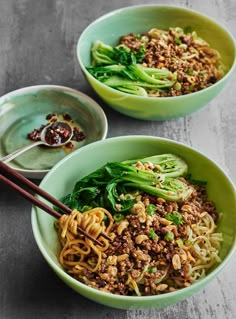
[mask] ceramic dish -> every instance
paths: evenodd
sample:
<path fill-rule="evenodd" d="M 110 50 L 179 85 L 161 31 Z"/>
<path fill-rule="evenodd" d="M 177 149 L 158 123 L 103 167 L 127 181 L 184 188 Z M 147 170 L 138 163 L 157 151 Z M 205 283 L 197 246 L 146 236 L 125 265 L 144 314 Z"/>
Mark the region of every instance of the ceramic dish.
<path fill-rule="evenodd" d="M 185 116 L 194 112 L 200 109 L 206 105 L 217 96 L 231 76 L 235 67 L 236 55 L 235 42 L 230 32 L 217 22 L 202 13 L 184 8 L 172 6 L 146 5 L 139 5 L 122 8 L 111 12 L 102 16 L 90 23 L 82 33 L 78 41 L 77 48 L 77 55 L 79 63 L 90 85 L 103 100 L 112 108 L 121 113 L 131 117 L 146 120 L 166 120 Z M 184 29 L 188 27 L 197 32 L 197 34 L 210 44 L 211 47 L 219 51 L 222 61 L 226 68 L 225 76 L 217 82 L 209 87 L 193 93 L 178 96 L 164 97 L 149 97 L 134 95 L 119 91 L 102 83 L 90 74 L 86 68 L 91 66 L 91 48 L 95 41 L 99 40 L 111 46 L 117 45 L 120 37 L 130 33 L 140 34 L 155 28 L 167 30 L 171 27 L 180 27 Z"/>
<path fill-rule="evenodd" d="M 160 295 L 146 296 L 124 296 L 111 294 L 94 289 L 74 279 L 63 270 L 58 261 L 58 256 L 60 249 L 60 245 L 54 225 L 55 219 L 43 212 L 39 209 L 33 208 L 32 213 L 32 224 L 34 236 L 40 250 L 45 259 L 59 277 L 68 285 L 80 294 L 92 300 L 111 307 L 126 309 L 151 308 L 159 308 L 167 306 L 189 297 L 205 287 L 224 267 L 231 257 L 236 247 L 236 205 L 235 188 L 231 180 L 217 164 L 205 155 L 186 145 L 167 139 L 149 136 L 124 136 L 120 137 L 110 138 L 90 144 L 71 154 L 54 166 L 41 183 L 40 187 L 47 191 L 55 197 L 59 199 L 66 194 L 70 193 L 76 181 L 87 175 L 100 167 L 110 161 L 119 161 L 166 153 L 172 153 L 181 156 L 187 163 L 193 179 L 197 179 L 207 181 L 207 189 L 209 198 L 214 201 L 218 210 L 222 215 L 218 228 L 218 231 L 223 233 L 223 242 L 221 247 L 220 256 L 222 261 L 218 264 L 208 273 L 206 277 L 186 288 Z"/>
<path fill-rule="evenodd" d="M 62 114 L 69 114 L 73 120 L 74 124 L 82 130 L 86 136 L 84 140 L 80 142 L 73 142 L 74 147 L 73 151 L 93 142 L 106 138 L 108 126 L 105 114 L 101 107 L 93 100 L 86 95 L 76 90 L 66 87 L 50 85 L 40 85 L 20 89 L 5 95 L 0 98 L 0 134 L 1 138 L 0 143 L 0 158 L 32 142 L 27 137 L 27 133 L 47 123 L 46 116 L 51 113 Z M 48 171 L 54 165 L 72 151 L 68 148 L 64 147 L 56 148 L 48 148 L 39 146 L 32 149 L 19 156 L 10 162 L 9 165 L 27 177 L 32 178 L 42 178 Z"/>

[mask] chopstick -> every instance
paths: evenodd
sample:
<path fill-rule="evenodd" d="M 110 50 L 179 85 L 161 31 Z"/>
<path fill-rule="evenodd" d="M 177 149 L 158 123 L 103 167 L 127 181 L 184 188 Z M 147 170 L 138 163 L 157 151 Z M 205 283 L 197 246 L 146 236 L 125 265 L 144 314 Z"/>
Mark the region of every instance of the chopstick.
<path fill-rule="evenodd" d="M 0 180 L 6 183 L 24 197 L 35 205 L 51 215 L 57 219 L 61 218 L 61 214 L 34 196 L 5 176 L 3 174 L 6 173 L 32 190 L 39 195 L 67 213 L 71 213 L 72 210 L 45 191 L 19 173 L 14 170 L 4 163 L 0 161 L 0 170 L 2 174 L 0 174 Z M 79 226 L 77 228 L 79 232 L 92 241 L 98 245 L 103 246 L 103 244 L 99 241 L 86 232 Z M 110 238 L 105 234 L 100 234 L 106 236 L 106 238 L 110 240 Z"/>
<path fill-rule="evenodd" d="M 7 178 L 1 174 L 0 175 L 0 179 L 18 192 L 25 198 L 29 200 L 36 206 L 42 209 L 47 212 L 54 217 L 58 219 L 61 217 L 61 214 L 58 212 L 54 210 L 49 206 L 42 202 L 31 194 Z"/>
<path fill-rule="evenodd" d="M 61 202 L 56 199 L 48 193 L 46 192 L 28 179 L 26 178 L 22 175 L 14 170 L 9 166 L 4 163 L 5 162 L 0 161 L 0 170 L 3 171 L 12 176 L 30 189 L 56 206 L 66 213 L 70 214 L 72 210 Z"/>

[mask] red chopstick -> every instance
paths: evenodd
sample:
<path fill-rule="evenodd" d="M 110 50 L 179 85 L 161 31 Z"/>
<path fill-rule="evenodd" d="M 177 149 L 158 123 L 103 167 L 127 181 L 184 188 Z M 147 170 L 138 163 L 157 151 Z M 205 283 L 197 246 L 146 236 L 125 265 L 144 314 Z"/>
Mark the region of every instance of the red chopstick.
<path fill-rule="evenodd" d="M 6 183 L 24 197 L 35 205 L 51 215 L 57 219 L 61 217 L 60 213 L 53 209 L 45 203 L 41 201 L 30 193 L 2 174 L 6 174 L 10 175 L 36 193 L 67 213 L 71 213 L 71 209 L 46 192 L 26 178 L 22 175 L 15 171 L 7 165 L 0 161 L 0 169 L 1 173 L 0 176 L 0 180 Z M 102 243 L 83 230 L 79 225 L 77 228 L 79 232 L 92 241 L 98 245 L 103 246 Z"/>

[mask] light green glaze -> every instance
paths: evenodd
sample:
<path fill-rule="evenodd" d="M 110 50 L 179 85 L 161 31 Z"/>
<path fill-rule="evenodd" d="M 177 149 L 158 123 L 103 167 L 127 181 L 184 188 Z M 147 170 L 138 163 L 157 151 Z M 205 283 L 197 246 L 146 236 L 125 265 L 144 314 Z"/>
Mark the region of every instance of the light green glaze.
<path fill-rule="evenodd" d="M 83 296 L 105 305 L 112 307 L 124 309 L 155 308 L 159 308 L 176 303 L 181 300 L 191 296 L 200 290 L 218 274 L 228 261 L 236 247 L 236 198 L 235 187 L 227 176 L 213 161 L 209 159 L 203 154 L 189 147 L 174 141 L 156 137 L 146 136 L 126 136 L 122 137 L 117 137 L 93 143 L 82 148 L 66 157 L 51 170 L 42 181 L 40 186 L 54 196 L 60 198 L 72 190 L 74 184 L 77 180 L 90 173 L 104 164 L 109 161 L 119 161 L 134 158 L 139 158 L 152 155 L 166 153 L 173 153 L 182 157 L 187 163 L 189 167 L 189 171 L 194 178 L 208 181 L 208 186 L 209 197 L 215 201 L 218 209 L 222 214 L 222 218 L 218 229 L 223 233 L 224 239 L 221 252 L 222 263 L 209 273 L 206 278 L 191 286 L 175 292 L 157 296 L 145 297 L 128 297 L 109 294 L 90 288 L 67 275 L 60 266 L 57 260 L 59 245 L 56 233 L 54 227 L 54 219 L 45 213 L 35 208 L 32 211 L 32 222 L 33 232 L 38 246 L 46 260 L 58 276 L 68 285 Z"/>
<path fill-rule="evenodd" d="M 46 115 L 53 112 L 60 114 L 66 113 L 70 114 L 77 127 L 84 131 L 86 139 L 80 142 L 73 142 L 75 150 L 87 144 L 105 138 L 107 133 L 107 122 L 105 114 L 97 103 L 87 96 L 75 90 L 69 88 L 49 85 L 50 86 L 37 86 L 25 88 L 12 92 L 0 98 L 0 158 L 32 142 L 27 139 L 27 133 L 47 123 Z M 64 147 L 59 148 L 36 147 L 15 158 L 14 160 L 8 164 L 15 168 L 28 177 L 40 178 L 54 165 L 72 151 Z"/>
<path fill-rule="evenodd" d="M 187 115 L 196 111 L 201 108 L 209 102 L 222 90 L 232 73 L 235 66 L 236 52 L 235 43 L 230 33 L 220 25 L 209 18 L 201 14 L 184 8 L 152 5 L 136 6 L 119 9 L 97 19 L 86 28 L 81 35 L 77 47 L 77 54 L 80 65 L 88 81 L 99 96 L 109 105 L 117 111 L 134 118 L 149 120 L 165 120 Z M 220 52 L 223 61 L 228 70 L 226 76 L 214 85 L 201 91 L 188 95 L 177 97 L 168 97 L 162 98 L 148 97 L 139 97 L 117 91 L 104 85 L 89 74 L 85 68 L 91 64 L 90 57 L 91 46 L 95 40 L 100 40 L 111 45 L 116 45 L 120 36 L 131 32 L 138 33 L 147 31 L 155 27 L 165 29 L 176 26 L 183 27 L 189 26 L 194 30 L 214 48 Z M 109 30 L 109 32 L 104 31 Z"/>

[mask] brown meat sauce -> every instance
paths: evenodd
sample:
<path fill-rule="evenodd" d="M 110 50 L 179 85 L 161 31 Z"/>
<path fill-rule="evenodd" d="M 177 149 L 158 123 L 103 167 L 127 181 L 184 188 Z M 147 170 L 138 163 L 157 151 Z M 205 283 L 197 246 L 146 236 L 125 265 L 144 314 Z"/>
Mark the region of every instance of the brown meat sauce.
<path fill-rule="evenodd" d="M 183 34 L 179 33 L 172 28 L 167 31 L 153 29 L 150 31 L 137 36 L 136 34 L 132 33 L 125 35 L 120 38 L 120 43 L 131 49 L 132 51 L 137 52 L 142 45 L 145 49 L 145 56 L 141 65 L 148 67 L 153 67 L 161 69 L 165 68 L 172 72 L 177 72 L 177 81 L 175 85 L 168 90 L 161 90 L 158 92 L 149 90 L 149 96 L 177 96 L 194 92 L 201 90 L 210 86 L 217 82 L 223 75 L 223 65 L 221 65 L 219 52 L 213 49 L 204 41 L 200 41 L 193 36 L 192 33 Z"/>
<path fill-rule="evenodd" d="M 123 295 L 133 295 L 135 291 L 130 291 L 129 286 L 127 282 L 130 278 L 138 282 L 140 295 L 155 295 L 172 291 L 191 285 L 190 279 L 186 274 L 186 264 L 194 260 L 194 255 L 181 249 L 181 244 L 178 243 L 178 238 L 180 243 L 187 241 L 187 226 L 192 225 L 197 223 L 201 217 L 203 212 L 208 212 L 216 223 L 218 216 L 215 205 L 207 199 L 206 189 L 202 186 L 193 186 L 193 191 L 191 196 L 186 202 L 170 202 L 166 201 L 162 198 L 157 198 L 144 193 L 136 197 L 139 209 L 126 216 L 126 219 L 120 222 L 115 222 L 113 226 L 114 240 L 110 243 L 109 247 L 103 254 L 103 259 L 99 271 L 94 273 L 84 269 L 84 280 L 86 284 L 92 287 L 111 293 Z M 164 217 L 171 212 L 178 212 L 183 216 L 184 224 L 175 225 Z M 153 215 L 142 214 L 141 205 L 146 212 L 146 207 L 150 204 L 156 205 L 156 211 Z M 166 234 L 170 232 L 174 234 L 175 241 L 166 239 Z"/>

